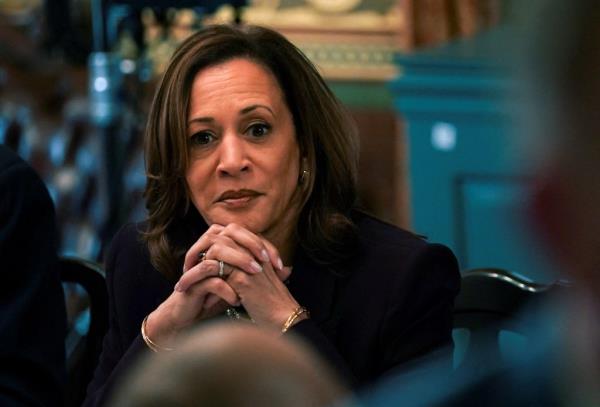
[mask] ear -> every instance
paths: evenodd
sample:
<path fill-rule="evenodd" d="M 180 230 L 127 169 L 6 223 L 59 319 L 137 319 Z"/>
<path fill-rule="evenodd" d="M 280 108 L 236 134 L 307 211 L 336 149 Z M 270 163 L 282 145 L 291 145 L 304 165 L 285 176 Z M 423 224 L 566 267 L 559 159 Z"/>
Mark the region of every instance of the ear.
<path fill-rule="evenodd" d="M 308 157 L 306 156 L 302 156 L 301 159 L 300 171 L 305 170 L 310 170 L 308 161 Z"/>
<path fill-rule="evenodd" d="M 308 165 L 308 161 L 306 157 L 304 157 L 306 156 L 302 157 L 300 163 L 298 181 L 298 185 L 305 185 L 310 174 L 310 169 Z"/>

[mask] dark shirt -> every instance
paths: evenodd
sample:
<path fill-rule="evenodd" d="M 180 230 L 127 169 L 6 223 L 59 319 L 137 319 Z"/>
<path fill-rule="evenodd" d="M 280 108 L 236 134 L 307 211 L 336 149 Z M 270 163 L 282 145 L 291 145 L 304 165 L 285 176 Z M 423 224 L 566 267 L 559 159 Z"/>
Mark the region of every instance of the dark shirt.
<path fill-rule="evenodd" d="M 442 245 L 430 244 L 413 234 L 363 214 L 355 213 L 354 218 L 359 234 L 359 243 L 354 256 L 345 263 L 346 272 L 336 274 L 312 261 L 301 249 L 297 250 L 288 287 L 295 299 L 310 311 L 311 318 L 299 322 L 290 330 L 305 340 L 336 368 L 340 375 L 355 388 L 373 381 L 400 365 L 451 343 L 453 301 L 459 289 L 460 279 L 456 259 L 448 248 Z M 104 342 L 101 359 L 93 380 L 88 389 L 87 405 L 101 405 L 113 383 L 129 368 L 141 351 L 148 351 L 140 335 L 140 325 L 144 317 L 154 310 L 172 292 L 175 281 L 169 281 L 151 266 L 147 246 L 140 240 L 140 231 L 145 226 L 131 224 L 124 227 L 115 237 L 108 252 L 106 266 L 110 308 L 110 327 Z"/>
<path fill-rule="evenodd" d="M 0 285 L 0 406 L 62 406 L 65 376 L 65 344 L 66 322 L 65 301 L 57 267 L 57 238 L 53 204 L 43 183 L 31 168 L 7 148 L 0 145 L 0 267 L 3 281 Z"/>

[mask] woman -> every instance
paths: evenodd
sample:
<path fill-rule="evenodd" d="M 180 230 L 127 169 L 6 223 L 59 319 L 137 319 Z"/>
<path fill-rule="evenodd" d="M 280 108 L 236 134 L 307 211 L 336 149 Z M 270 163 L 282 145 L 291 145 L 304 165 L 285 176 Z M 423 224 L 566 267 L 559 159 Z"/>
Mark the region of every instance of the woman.
<path fill-rule="evenodd" d="M 402 363 L 451 342 L 452 301 L 458 290 L 459 276 L 455 258 L 446 247 L 428 244 L 414 235 L 355 211 L 357 152 L 356 134 L 349 118 L 306 57 L 278 33 L 262 28 L 207 27 L 185 41 L 175 53 L 154 98 L 146 134 L 147 199 L 148 219 L 144 224 L 125 226 L 114 239 L 106 260 L 111 319 L 99 366 L 88 390 L 88 404 L 100 403 L 113 382 L 143 348 L 166 352 L 182 331 L 203 320 L 242 308 L 256 324 L 277 334 L 290 330 L 307 340 L 354 387 L 367 383 Z"/>

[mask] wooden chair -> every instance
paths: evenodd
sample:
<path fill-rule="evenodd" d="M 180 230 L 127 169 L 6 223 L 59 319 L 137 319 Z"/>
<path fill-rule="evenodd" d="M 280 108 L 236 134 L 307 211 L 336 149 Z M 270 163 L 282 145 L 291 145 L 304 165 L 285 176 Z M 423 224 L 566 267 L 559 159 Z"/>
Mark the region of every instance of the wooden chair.
<path fill-rule="evenodd" d="M 84 398 L 87 386 L 91 379 L 97 363 L 102 347 L 102 341 L 108 327 L 108 299 L 104 273 L 100 265 L 90 261 L 72 257 L 61 257 L 59 260 L 60 274 L 62 282 L 79 287 L 85 291 L 87 300 L 81 302 L 85 307 L 84 311 L 74 315 L 66 338 L 67 368 L 67 387 L 65 397 L 65 406 L 80 406 Z M 82 333 L 82 326 L 88 326 L 86 331 Z"/>
<path fill-rule="evenodd" d="M 485 368 L 485 364 L 501 362 L 502 358 L 502 353 L 500 337 L 502 330 L 521 335 L 523 339 L 527 339 L 528 327 L 523 325 L 524 319 L 516 318 L 522 309 L 535 307 L 536 303 L 546 301 L 552 296 L 566 289 L 570 284 L 563 280 L 550 284 L 539 284 L 525 280 L 505 270 L 490 268 L 484 269 L 474 269 L 463 273 L 460 292 L 455 303 L 454 319 L 455 339 L 455 367 L 467 367 L 471 369 Z M 468 345 L 457 339 L 457 330 L 466 330 L 468 334 Z M 462 359 L 458 364 L 456 358 L 461 354 L 465 354 Z"/>

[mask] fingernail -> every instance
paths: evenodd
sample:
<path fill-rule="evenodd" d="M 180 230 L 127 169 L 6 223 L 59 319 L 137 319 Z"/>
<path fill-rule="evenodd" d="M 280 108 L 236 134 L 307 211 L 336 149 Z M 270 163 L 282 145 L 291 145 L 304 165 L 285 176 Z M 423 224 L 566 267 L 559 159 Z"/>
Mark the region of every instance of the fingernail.
<path fill-rule="evenodd" d="M 176 282 L 174 289 L 176 291 L 181 292 L 183 291 L 179 282 L 177 284 Z"/>
<path fill-rule="evenodd" d="M 269 261 L 269 256 L 266 250 L 264 248 L 261 252 L 261 254 L 262 260 L 266 262 Z"/>
<path fill-rule="evenodd" d="M 254 261 L 252 261 L 250 265 L 255 272 L 259 272 L 259 273 L 263 271 L 263 269 L 261 265 Z"/>
<path fill-rule="evenodd" d="M 277 262 L 277 266 L 279 270 L 283 270 L 283 263 L 281 259 L 282 258 L 278 258 Z"/>

